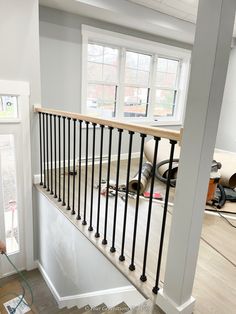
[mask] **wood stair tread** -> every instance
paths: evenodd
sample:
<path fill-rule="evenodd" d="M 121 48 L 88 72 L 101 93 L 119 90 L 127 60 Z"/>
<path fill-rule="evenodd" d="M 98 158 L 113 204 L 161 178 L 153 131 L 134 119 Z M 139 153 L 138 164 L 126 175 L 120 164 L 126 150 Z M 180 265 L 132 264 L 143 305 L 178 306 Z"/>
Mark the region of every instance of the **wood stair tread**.
<path fill-rule="evenodd" d="M 85 307 L 79 308 L 77 313 L 79 314 L 83 314 L 87 312 L 92 308 L 87 304 L 88 305 L 83 306 Z"/>
<path fill-rule="evenodd" d="M 135 307 L 126 314 L 164 314 L 164 312 L 155 304 L 150 300 L 148 300 Z"/>
<path fill-rule="evenodd" d="M 102 314 L 120 314 L 128 312 L 130 309 L 126 303 L 124 302 L 122 302 L 120 303 L 108 310 L 103 312 Z"/>
<path fill-rule="evenodd" d="M 69 308 L 69 310 L 68 314 L 80 314 L 84 312 L 80 312 L 78 307 L 77 306 L 73 306 L 75 307 Z"/>
<path fill-rule="evenodd" d="M 108 310 L 107 306 L 103 303 L 99 305 L 93 308 L 92 308 L 88 311 L 84 312 L 84 314 L 102 314 L 102 313 L 107 311 Z"/>

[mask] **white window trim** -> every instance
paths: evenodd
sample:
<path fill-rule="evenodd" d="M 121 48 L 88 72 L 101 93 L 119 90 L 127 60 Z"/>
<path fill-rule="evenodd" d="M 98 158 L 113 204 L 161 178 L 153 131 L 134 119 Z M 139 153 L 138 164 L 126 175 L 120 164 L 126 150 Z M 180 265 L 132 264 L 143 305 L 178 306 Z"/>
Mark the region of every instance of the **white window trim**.
<path fill-rule="evenodd" d="M 144 39 L 93 27 L 86 25 L 82 25 L 82 57 L 81 102 L 81 110 L 82 114 L 86 114 L 87 84 L 87 62 L 88 58 L 87 53 L 87 47 L 89 42 L 107 45 L 111 45 L 118 48 L 121 48 L 119 63 L 121 64 L 120 68 L 124 70 L 124 66 L 121 65 L 125 62 L 125 57 L 124 50 L 120 47 L 124 47 L 127 49 L 131 49 L 141 53 L 152 54 L 158 55 L 160 57 L 168 57 L 173 59 L 175 58 L 181 61 L 180 70 L 178 90 L 178 99 L 177 97 L 178 105 L 174 117 L 162 117 L 155 119 L 149 117 L 143 118 L 132 118 L 132 122 L 139 123 L 147 123 L 154 126 L 163 125 L 182 125 L 185 108 L 190 68 L 191 51 L 185 49 L 151 41 Z M 119 105 L 124 106 L 122 99 L 124 99 L 124 86 L 119 88 L 117 101 Z M 130 121 L 130 118 L 124 117 L 118 113 L 115 119 L 126 121 Z M 150 103 L 153 103 L 154 99 L 154 92 L 152 92 L 150 96 Z M 152 113 L 153 106 L 149 106 L 149 113 Z M 119 77 L 124 77 L 124 73 L 119 73 Z M 150 73 L 152 76 L 156 73 Z M 154 59 L 154 63 L 158 61 Z M 150 81 L 154 84 L 154 80 Z M 120 108 L 120 111 L 124 108 Z"/>

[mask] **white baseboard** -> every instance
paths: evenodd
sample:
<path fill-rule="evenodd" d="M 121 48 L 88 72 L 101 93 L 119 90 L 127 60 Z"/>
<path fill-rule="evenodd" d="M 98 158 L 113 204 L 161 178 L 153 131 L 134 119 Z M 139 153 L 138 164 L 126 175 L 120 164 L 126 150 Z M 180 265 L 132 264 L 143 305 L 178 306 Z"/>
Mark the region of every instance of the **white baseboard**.
<path fill-rule="evenodd" d="M 104 302 L 108 307 L 112 307 L 118 304 L 123 301 L 131 308 L 138 305 L 144 301 L 145 301 L 144 297 L 132 286 L 128 286 L 110 289 L 95 291 L 87 293 L 75 295 L 61 297 L 41 264 L 38 261 L 38 268 L 42 275 L 50 290 L 58 304 L 59 308 L 67 307 L 69 308 L 75 306 L 82 307 L 88 304 L 92 307 L 96 306 Z"/>
<path fill-rule="evenodd" d="M 35 174 L 33 177 L 33 184 L 39 184 L 40 182 L 40 174 Z M 132 159 L 140 158 L 139 157 L 140 153 L 138 152 L 133 152 L 132 155 Z M 123 160 L 127 160 L 128 158 L 128 154 L 126 153 L 120 155 L 120 159 Z M 95 165 L 99 164 L 100 160 L 100 158 L 99 156 L 95 156 Z M 116 161 L 117 159 L 117 155 L 112 155 L 111 157 L 111 161 Z M 103 156 L 103 163 L 107 163 L 108 159 L 108 156 Z M 88 165 L 91 165 L 92 163 L 92 157 L 89 157 L 88 160 Z M 82 166 L 86 165 L 85 164 L 85 157 L 82 157 L 81 162 L 82 160 Z M 50 171 L 51 168 L 51 163 L 49 161 L 48 165 Z M 68 162 L 66 159 L 65 164 L 66 168 L 68 166 Z M 58 169 L 59 165 L 59 161 L 56 162 L 56 166 Z M 73 160 L 70 160 L 70 165 L 74 164 L 73 163 Z M 76 163 L 78 166 L 78 159 L 76 159 Z M 61 164 L 62 166 L 62 162 L 61 160 Z M 54 165 L 53 166 L 54 168 Z"/>
<path fill-rule="evenodd" d="M 166 313 L 171 314 L 192 314 L 194 310 L 195 300 L 191 295 L 190 299 L 180 306 L 176 304 L 164 294 L 163 289 L 159 289 L 158 293 L 155 300 L 156 304 Z"/>

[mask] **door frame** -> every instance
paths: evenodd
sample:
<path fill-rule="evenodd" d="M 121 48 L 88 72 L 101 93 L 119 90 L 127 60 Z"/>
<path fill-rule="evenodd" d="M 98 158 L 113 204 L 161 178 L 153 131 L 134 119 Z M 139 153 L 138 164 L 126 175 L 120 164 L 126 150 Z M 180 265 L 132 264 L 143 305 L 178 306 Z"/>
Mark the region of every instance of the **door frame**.
<path fill-rule="evenodd" d="M 23 195 L 21 195 L 23 212 L 22 213 L 23 231 L 24 229 L 23 235 L 25 255 L 25 269 L 30 270 L 36 267 L 36 264 L 34 260 L 34 250 L 33 227 L 33 214 L 32 191 L 32 178 L 31 155 L 30 125 L 30 113 L 31 111 L 29 99 L 30 93 L 30 87 L 29 82 L 19 81 L 12 81 L 0 80 L 0 94 L 5 95 L 13 95 L 18 97 L 18 119 L 7 119 L 3 121 L 0 121 L 0 123 L 19 124 L 21 131 L 21 135 L 22 151 L 21 149 L 22 159 L 27 166 L 23 168 L 22 187 Z"/>

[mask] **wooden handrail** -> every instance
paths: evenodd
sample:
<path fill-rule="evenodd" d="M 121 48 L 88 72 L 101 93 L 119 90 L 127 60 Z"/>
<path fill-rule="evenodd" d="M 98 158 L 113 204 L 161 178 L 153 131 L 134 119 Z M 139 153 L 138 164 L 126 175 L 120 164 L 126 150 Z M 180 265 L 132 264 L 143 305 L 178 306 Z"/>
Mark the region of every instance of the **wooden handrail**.
<path fill-rule="evenodd" d="M 145 126 L 139 124 L 127 123 L 123 122 L 123 121 L 103 119 L 101 118 L 97 118 L 93 116 L 86 115 L 70 112 L 39 107 L 35 107 L 33 111 L 38 112 L 45 113 L 68 118 L 75 119 L 88 122 L 111 127 L 124 130 L 136 132 L 156 137 L 164 138 L 177 141 L 181 141 L 182 132 L 174 130 L 167 129 L 165 128 Z"/>

